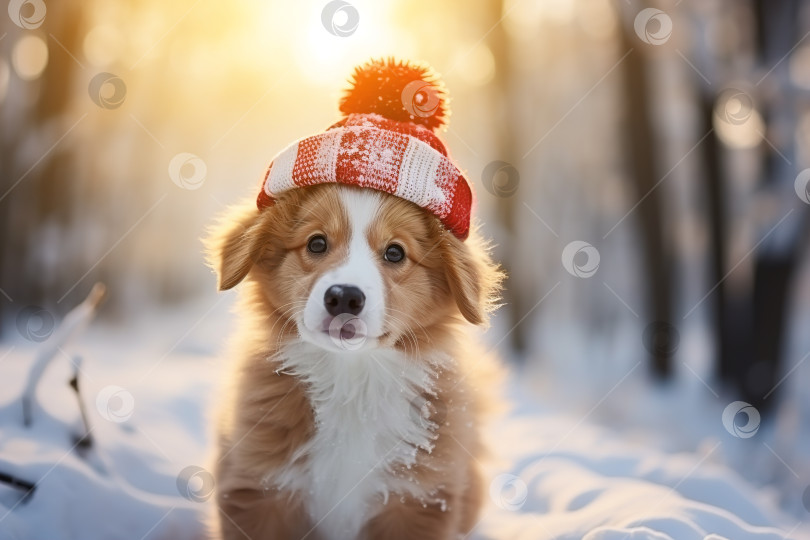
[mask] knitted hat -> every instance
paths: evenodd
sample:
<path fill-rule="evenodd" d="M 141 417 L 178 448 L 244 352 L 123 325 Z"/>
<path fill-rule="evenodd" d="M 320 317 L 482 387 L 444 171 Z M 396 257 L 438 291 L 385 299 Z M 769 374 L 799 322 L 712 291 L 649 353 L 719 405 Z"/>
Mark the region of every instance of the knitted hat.
<path fill-rule="evenodd" d="M 469 182 L 451 160 L 444 145 L 433 131 L 444 124 L 449 113 L 445 91 L 428 66 L 389 60 L 373 60 L 355 69 L 352 88 L 347 91 L 339 106 L 345 117 L 325 131 L 297 141 L 278 154 L 267 169 L 257 201 L 259 210 L 272 205 L 277 195 L 294 188 L 327 183 L 339 183 L 383 191 L 414 203 L 436 216 L 446 228 L 463 241 L 469 233 L 472 192 Z"/>

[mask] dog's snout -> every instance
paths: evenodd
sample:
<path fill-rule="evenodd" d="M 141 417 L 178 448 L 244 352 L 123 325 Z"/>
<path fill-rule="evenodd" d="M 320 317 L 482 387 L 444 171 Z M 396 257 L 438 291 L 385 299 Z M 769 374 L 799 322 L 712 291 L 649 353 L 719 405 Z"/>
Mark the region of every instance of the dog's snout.
<path fill-rule="evenodd" d="M 365 296 L 361 289 L 355 286 L 349 285 L 333 285 L 327 289 L 324 298 L 324 304 L 327 311 L 330 315 L 335 316 L 346 313 L 357 315 L 362 311 L 365 303 Z"/>

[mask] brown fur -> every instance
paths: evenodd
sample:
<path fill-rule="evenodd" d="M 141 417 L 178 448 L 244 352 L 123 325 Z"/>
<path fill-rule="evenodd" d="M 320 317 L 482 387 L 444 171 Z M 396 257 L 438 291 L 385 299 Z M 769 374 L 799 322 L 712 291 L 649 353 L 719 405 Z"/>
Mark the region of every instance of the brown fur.
<path fill-rule="evenodd" d="M 215 537 L 228 539 L 241 537 L 283 539 L 318 538 L 300 499 L 291 494 L 264 490 L 259 482 L 271 471 L 285 467 L 295 451 L 314 434 L 312 409 L 303 386 L 295 377 L 277 372 L 279 366 L 269 359 L 285 341 L 298 338 L 294 316 L 300 311 L 314 282 L 326 271 L 340 263 L 347 250 L 348 219 L 338 198 L 337 185 L 321 185 L 286 192 L 273 206 L 259 213 L 251 202 L 230 211 L 206 241 L 210 263 L 218 275 L 220 289 L 228 289 L 242 282 L 238 310 L 241 320 L 228 361 L 232 366 L 231 392 L 224 397 L 218 427 L 219 451 L 215 469 L 218 515 Z M 393 494 L 386 505 L 378 501 L 378 510 L 363 529 L 363 538 L 452 538 L 474 527 L 483 500 L 477 462 L 483 451 L 477 428 L 483 409 L 483 386 L 491 384 L 491 364 L 463 333 L 464 320 L 474 324 L 484 324 L 494 301 L 501 276 L 476 234 L 463 243 L 443 228 L 437 219 L 413 204 L 384 193 L 380 213 L 367 235 L 371 247 L 381 252 L 394 239 L 406 249 L 407 263 L 396 265 L 380 262 L 386 288 L 386 331 L 381 345 L 406 351 L 416 362 L 426 350 L 446 351 L 456 361 L 440 375 L 437 390 L 441 406 L 430 413 L 440 424 L 435 448 L 429 453 L 420 450 L 415 467 L 406 473 L 424 487 L 437 491 L 447 502 L 446 509 Z M 319 258 L 306 251 L 306 240 L 317 232 L 330 238 L 330 252 Z"/>

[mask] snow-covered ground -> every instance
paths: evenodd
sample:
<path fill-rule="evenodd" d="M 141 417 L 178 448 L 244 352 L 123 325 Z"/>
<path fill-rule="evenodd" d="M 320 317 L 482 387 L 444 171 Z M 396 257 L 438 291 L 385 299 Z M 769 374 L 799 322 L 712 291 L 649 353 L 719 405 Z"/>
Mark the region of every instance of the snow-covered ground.
<path fill-rule="evenodd" d="M 221 363 L 216 354 L 230 325 L 228 311 L 232 295 L 205 298 L 173 313 L 148 313 L 124 326 L 98 322 L 57 356 L 41 382 L 31 428 L 23 427 L 20 397 L 37 345 L 21 338 L 0 343 L 0 472 L 38 484 L 34 493 L 23 499 L 21 491 L 0 483 L 0 540 L 190 539 L 202 536 L 202 519 L 211 509 L 212 476 L 206 471 L 209 430 L 206 411 L 215 398 Z M 619 380 L 603 382 L 608 391 L 588 385 L 585 373 L 577 374 L 581 389 L 563 392 L 542 371 L 530 370 L 512 380 L 505 392 L 515 408 L 488 428 L 495 458 L 484 464 L 489 476 L 489 504 L 474 537 L 482 539 L 659 540 L 766 540 L 810 538 L 810 508 L 788 505 L 776 488 L 755 487 L 739 473 L 740 445 L 755 440 L 735 437 L 722 426 L 722 406 L 707 407 L 695 395 L 695 385 L 663 391 L 646 385 L 638 372 Z M 83 430 L 77 398 L 68 384 L 75 356 L 81 356 L 80 385 L 91 428 L 92 447 L 75 444 Z M 664 435 L 694 444 L 695 452 L 675 451 Z M 607 420 L 630 408 L 644 414 L 625 415 L 625 430 Z M 756 436 L 778 453 L 765 424 Z M 753 468 L 764 465 L 756 460 L 748 465 Z"/>
<path fill-rule="evenodd" d="M 719 459 L 721 440 L 694 453 L 667 453 L 630 441 L 614 430 L 590 424 L 586 415 L 556 414 L 522 394 L 520 387 L 511 390 L 519 395 L 522 405 L 491 431 L 503 465 L 490 468 L 491 503 L 479 530 L 481 538 L 549 540 L 697 540 L 796 539 L 809 538 L 807 524 L 777 509 L 775 494 L 754 488 Z"/>

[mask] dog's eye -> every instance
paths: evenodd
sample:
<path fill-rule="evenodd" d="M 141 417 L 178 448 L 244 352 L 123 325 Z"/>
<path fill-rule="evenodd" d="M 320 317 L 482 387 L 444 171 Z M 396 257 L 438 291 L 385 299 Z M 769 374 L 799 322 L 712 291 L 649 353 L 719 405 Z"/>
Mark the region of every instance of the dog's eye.
<path fill-rule="evenodd" d="M 326 238 L 322 235 L 315 235 L 308 240 L 307 246 L 307 250 L 311 253 L 317 254 L 321 254 L 325 252 L 327 248 L 327 243 Z"/>
<path fill-rule="evenodd" d="M 386 249 L 384 255 L 385 260 L 393 263 L 397 263 L 402 261 L 405 256 L 404 249 L 400 245 L 396 244 L 390 244 Z"/>

